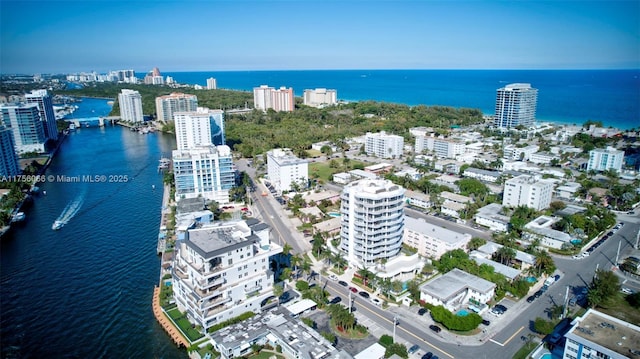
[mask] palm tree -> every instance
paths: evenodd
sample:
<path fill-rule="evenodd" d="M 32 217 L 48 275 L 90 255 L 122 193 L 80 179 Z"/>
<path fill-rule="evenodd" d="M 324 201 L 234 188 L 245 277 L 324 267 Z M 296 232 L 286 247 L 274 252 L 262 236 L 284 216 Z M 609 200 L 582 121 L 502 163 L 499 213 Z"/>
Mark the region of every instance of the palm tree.
<path fill-rule="evenodd" d="M 506 265 L 506 264 L 510 263 L 514 258 L 515 260 L 516 253 L 514 249 L 509 247 L 503 246 L 494 253 L 494 257 L 501 263 Z"/>
<path fill-rule="evenodd" d="M 543 250 L 539 250 L 536 254 L 535 262 L 535 266 L 539 274 L 543 273 L 550 274 L 554 272 L 556 268 L 553 260 L 547 252 Z"/>
<path fill-rule="evenodd" d="M 299 266 L 303 259 L 300 256 L 296 255 L 292 255 L 290 261 L 291 261 L 291 265 L 293 268 L 293 272 L 294 272 L 296 276 L 296 280 L 299 276 L 299 272 L 297 269 L 298 265 Z"/>
<path fill-rule="evenodd" d="M 287 243 L 285 243 L 283 247 L 282 252 L 284 255 L 288 255 L 291 251 L 293 249 L 292 246 Z"/>
<path fill-rule="evenodd" d="M 364 286 L 367 286 L 368 279 L 374 274 L 365 267 L 362 267 L 357 271 L 358 275 L 362 278 Z"/>

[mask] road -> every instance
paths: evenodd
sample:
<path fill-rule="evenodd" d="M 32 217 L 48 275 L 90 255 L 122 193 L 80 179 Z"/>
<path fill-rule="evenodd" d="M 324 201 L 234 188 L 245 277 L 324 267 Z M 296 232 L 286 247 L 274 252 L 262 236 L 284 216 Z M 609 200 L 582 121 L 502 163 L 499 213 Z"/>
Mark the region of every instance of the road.
<path fill-rule="evenodd" d="M 384 310 L 356 294 L 352 294 L 357 313 L 364 316 L 389 335 L 393 332 L 393 319 L 397 314 L 400 324 L 395 328 L 398 338 L 408 343 L 417 344 L 425 351 L 430 351 L 442 358 L 467 358 L 471 349 L 475 358 L 495 358 L 510 357 L 525 344 L 521 338 L 533 333 L 533 322 L 537 316 L 548 320 L 547 310 L 554 305 L 564 305 L 566 287 L 569 286 L 569 297 L 573 296 L 590 283 L 596 268 L 611 269 L 618 249 L 618 243 L 621 243 L 620 259 L 633 254 L 640 255 L 640 250 L 633 249 L 637 232 L 640 227 L 638 223 L 624 221 L 626 225 L 615 234 L 588 257 L 578 260 L 555 256 L 555 261 L 561 276 L 558 282 L 553 284 L 546 293 L 532 303 L 528 303 L 523 299 L 517 302 L 506 300 L 501 301 L 508 309 L 504 315 L 497 317 L 489 313 L 483 316 L 492 322 L 486 329 L 486 333 L 470 337 L 458 337 L 444 330 L 437 335 L 427 327 L 433 323 L 429 315 L 417 316 L 418 306 L 396 308 L 391 306 Z M 348 300 L 349 290 L 335 282 L 322 277 L 318 278 L 332 296 L 340 295 L 343 304 Z M 640 290 L 640 283 L 627 279 L 624 285 L 635 290 Z M 580 309 L 576 306 L 569 309 L 573 311 Z"/>
<path fill-rule="evenodd" d="M 398 316 L 400 324 L 395 328 L 398 338 L 407 342 L 417 344 L 422 348 L 421 352 L 430 351 L 442 358 L 462 358 L 469 357 L 469 351 L 473 350 L 473 356 L 477 358 L 487 358 L 510 357 L 524 345 L 521 338 L 533 333 L 533 322 L 536 317 L 548 318 L 547 309 L 554 305 L 562 305 L 565 300 L 565 291 L 568 286 L 570 298 L 590 283 L 596 268 L 608 270 L 614 269 L 616 254 L 620 243 L 620 259 L 630 255 L 640 256 L 640 250 L 633 249 L 640 224 L 640 215 L 619 215 L 619 219 L 626 224 L 588 257 L 578 260 L 565 257 L 553 256 L 561 277 L 557 283 L 553 284 L 545 294 L 531 303 L 527 303 L 524 299 L 517 302 L 506 300 L 500 303 L 510 309 L 503 315 L 498 318 L 488 313 L 483 316 L 491 322 L 484 333 L 471 337 L 459 337 L 444 330 L 437 335 L 427 327 L 433 323 L 428 315 L 420 316 L 416 314 L 418 307 L 400 308 L 390 307 L 384 310 L 356 294 L 352 295 L 358 315 L 388 334 L 393 333 L 393 317 Z M 312 247 L 297 230 L 284 222 L 282 216 L 283 210 L 271 195 L 265 197 L 258 195 L 266 188 L 260 183 L 256 183 L 257 191 L 252 193 L 255 208 L 264 222 L 272 226 L 280 240 L 290 244 L 294 253 L 304 253 Z M 490 239 L 490 233 L 422 213 L 408 208 L 407 215 L 424 219 L 428 222 L 477 237 Z M 348 299 L 349 290 L 335 282 L 322 278 L 321 282 L 332 296 L 340 295 L 344 303 Z M 626 277 L 616 270 L 624 286 L 640 292 L 640 282 Z M 255 170 L 243 161 L 236 162 L 240 171 L 244 171 L 255 179 Z M 324 185 L 329 189 L 340 191 L 340 186 Z"/>
<path fill-rule="evenodd" d="M 238 170 L 246 172 L 251 178 L 256 189 L 249 194 L 253 202 L 252 207 L 255 217 L 260 219 L 271 227 L 276 241 L 280 245 L 289 244 L 292 248 L 292 253 L 297 254 L 302 254 L 307 252 L 311 249 L 311 245 L 296 228 L 292 228 L 289 221 L 284 219 L 285 213 L 282 207 L 273 197 L 265 186 L 255 179 L 255 168 L 247 166 L 247 160 L 243 159 L 235 162 Z M 268 196 L 262 196 L 263 191 L 267 192 Z"/>

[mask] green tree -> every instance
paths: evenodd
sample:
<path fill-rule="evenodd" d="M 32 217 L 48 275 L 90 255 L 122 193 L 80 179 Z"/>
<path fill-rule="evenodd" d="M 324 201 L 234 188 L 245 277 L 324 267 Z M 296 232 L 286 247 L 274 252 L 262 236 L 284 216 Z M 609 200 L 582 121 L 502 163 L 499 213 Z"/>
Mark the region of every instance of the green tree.
<path fill-rule="evenodd" d="M 504 246 L 500 248 L 493 254 L 494 259 L 503 264 L 507 265 L 509 264 L 515 259 L 516 255 L 516 251 L 512 248 L 505 246 Z"/>
<path fill-rule="evenodd" d="M 555 326 L 553 322 L 545 320 L 545 319 L 538 317 L 534 320 L 534 329 L 537 333 L 545 335 L 550 335 L 553 331 Z"/>
<path fill-rule="evenodd" d="M 587 297 L 589 305 L 593 307 L 596 307 L 610 299 L 616 295 L 620 286 L 618 277 L 613 272 L 600 269 L 596 271 L 596 272 L 588 290 Z"/>
<path fill-rule="evenodd" d="M 483 245 L 486 244 L 486 240 L 482 238 L 477 237 L 473 237 L 468 243 L 467 245 L 467 249 L 470 251 L 476 250 Z"/>
<path fill-rule="evenodd" d="M 538 250 L 535 255 L 535 267 L 537 271 L 538 275 L 544 273 L 550 275 L 555 271 L 556 267 L 552 257 L 549 254 L 549 253 L 543 250 Z"/>
<path fill-rule="evenodd" d="M 393 343 L 387 347 L 386 348 L 384 356 L 386 358 L 388 358 L 395 354 L 396 355 L 400 356 L 402 358 L 408 358 L 408 354 L 406 346 L 403 344 L 397 343 Z"/>

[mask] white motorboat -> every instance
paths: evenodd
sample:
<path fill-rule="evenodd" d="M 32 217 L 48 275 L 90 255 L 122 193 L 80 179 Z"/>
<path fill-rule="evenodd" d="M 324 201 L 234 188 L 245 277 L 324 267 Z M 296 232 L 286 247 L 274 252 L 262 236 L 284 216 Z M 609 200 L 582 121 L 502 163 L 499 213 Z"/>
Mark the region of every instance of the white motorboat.
<path fill-rule="evenodd" d="M 52 229 L 53 230 L 57 230 L 61 229 L 64 225 L 64 222 L 57 220 L 53 222 Z"/>

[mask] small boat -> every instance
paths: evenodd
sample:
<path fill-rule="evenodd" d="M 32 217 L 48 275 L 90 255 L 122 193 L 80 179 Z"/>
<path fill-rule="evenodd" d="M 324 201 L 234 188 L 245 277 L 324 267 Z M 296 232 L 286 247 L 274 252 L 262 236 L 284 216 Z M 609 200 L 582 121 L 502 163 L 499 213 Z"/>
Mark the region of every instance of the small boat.
<path fill-rule="evenodd" d="M 25 220 L 26 216 L 24 212 L 18 212 L 13 215 L 11 222 L 20 222 Z"/>
<path fill-rule="evenodd" d="M 152 184 L 152 189 L 155 189 L 155 185 Z"/>
<path fill-rule="evenodd" d="M 53 222 L 52 229 L 53 230 L 57 230 L 61 229 L 64 225 L 64 222 L 57 220 Z"/>
<path fill-rule="evenodd" d="M 46 190 L 43 190 L 42 194 L 45 195 L 47 194 Z"/>

